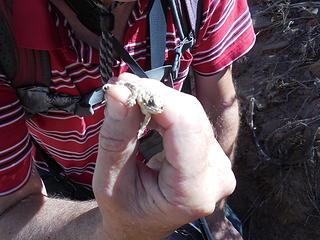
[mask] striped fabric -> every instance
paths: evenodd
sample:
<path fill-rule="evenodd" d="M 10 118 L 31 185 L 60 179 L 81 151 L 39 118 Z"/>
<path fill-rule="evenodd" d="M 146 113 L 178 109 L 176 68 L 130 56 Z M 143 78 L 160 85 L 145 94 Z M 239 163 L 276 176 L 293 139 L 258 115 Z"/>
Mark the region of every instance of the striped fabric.
<path fill-rule="evenodd" d="M 90 188 L 94 169 L 98 146 L 98 133 L 104 117 L 104 105 L 95 105 L 95 115 L 83 117 L 67 114 L 62 111 L 51 111 L 47 114 L 39 114 L 27 121 L 24 120 L 24 112 L 15 94 L 15 90 L 10 86 L 10 80 L 0 72 L 0 197 L 10 194 L 23 186 L 29 178 L 31 164 L 35 163 L 40 168 L 46 170 L 48 165 L 43 160 L 36 157 L 30 140 L 30 136 L 34 137 L 42 147 L 48 151 L 64 169 L 64 174 L 74 181 Z M 202 0 L 204 4 L 203 11 L 203 19 L 196 44 L 191 52 L 187 52 L 182 56 L 180 72 L 174 84 L 176 89 L 180 90 L 189 68 L 192 64 L 195 71 L 202 75 L 209 76 L 222 70 L 250 50 L 255 40 L 250 14 L 245 0 Z M 59 11 L 52 6 L 49 9 L 57 27 L 63 47 L 49 52 L 52 66 L 52 82 L 50 88 L 52 92 L 64 93 L 76 96 L 86 94 L 101 85 L 99 70 L 99 55 L 98 51 L 75 37 L 66 19 Z M 138 0 L 136 6 L 132 11 L 124 37 L 123 42 L 126 49 L 145 71 L 150 69 L 150 56 L 148 48 L 148 33 L 147 10 L 148 0 Z M 179 42 L 173 23 L 172 16 L 168 13 L 167 19 L 166 50 L 166 64 L 171 64 L 174 56 L 174 50 Z M 114 65 L 113 74 L 117 76 L 123 72 L 130 71 L 123 61 L 117 61 Z"/>

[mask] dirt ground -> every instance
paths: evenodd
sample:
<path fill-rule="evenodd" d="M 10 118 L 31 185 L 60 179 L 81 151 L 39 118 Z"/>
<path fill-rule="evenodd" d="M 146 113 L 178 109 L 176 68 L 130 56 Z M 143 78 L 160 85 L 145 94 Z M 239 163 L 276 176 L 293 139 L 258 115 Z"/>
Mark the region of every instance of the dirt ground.
<path fill-rule="evenodd" d="M 249 3 L 257 36 L 257 41 L 253 50 L 234 65 L 234 74 L 241 102 L 242 122 L 234 168 L 238 183 L 236 191 L 229 199 L 229 203 L 243 222 L 246 240 L 320 240 L 320 97 L 320 1 L 305 1 L 281 0 L 277 1 L 259 0 L 251 0 Z"/>

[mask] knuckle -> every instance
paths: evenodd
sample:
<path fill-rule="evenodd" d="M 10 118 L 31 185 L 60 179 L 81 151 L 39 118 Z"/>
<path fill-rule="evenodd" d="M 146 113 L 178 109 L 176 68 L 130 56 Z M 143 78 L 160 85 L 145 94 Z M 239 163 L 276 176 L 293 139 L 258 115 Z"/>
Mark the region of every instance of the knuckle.
<path fill-rule="evenodd" d="M 232 194 L 236 187 L 236 180 L 235 176 L 231 170 L 231 174 L 230 172 L 229 176 L 225 182 L 226 187 L 225 188 L 225 197 L 226 197 Z"/>
<path fill-rule="evenodd" d="M 236 179 L 232 171 L 230 169 L 230 173 L 226 174 L 224 178 L 220 179 L 219 184 L 219 188 L 220 190 L 218 194 L 219 194 L 216 198 L 219 200 L 221 200 L 227 197 L 232 194 L 235 189 L 236 185 Z"/>
<path fill-rule="evenodd" d="M 126 150 L 129 142 L 129 139 L 124 139 L 112 137 L 107 135 L 108 134 L 100 133 L 99 138 L 99 147 L 108 152 L 122 152 Z"/>
<path fill-rule="evenodd" d="M 194 208 L 193 213 L 194 217 L 199 218 L 210 215 L 211 214 L 214 212 L 216 204 L 212 201 L 210 204 L 203 204 L 197 208 Z"/>
<path fill-rule="evenodd" d="M 181 99 L 181 107 L 179 108 L 181 112 L 181 123 L 188 127 L 187 129 L 193 129 L 199 131 L 197 132 L 202 132 L 199 130 L 203 130 L 206 131 L 209 129 L 211 129 L 211 125 L 206 113 L 198 99 L 193 96 L 191 96 L 187 95 L 184 99 Z"/>

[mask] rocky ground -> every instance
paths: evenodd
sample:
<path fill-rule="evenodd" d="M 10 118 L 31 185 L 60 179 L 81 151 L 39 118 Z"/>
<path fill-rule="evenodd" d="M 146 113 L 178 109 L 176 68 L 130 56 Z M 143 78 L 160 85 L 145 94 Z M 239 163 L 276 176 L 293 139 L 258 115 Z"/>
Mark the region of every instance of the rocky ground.
<path fill-rule="evenodd" d="M 243 222 L 246 240 L 313 240 L 320 239 L 320 99 L 320 1 L 280 0 L 276 1 L 266 0 L 251 0 L 249 3 L 257 36 L 257 42 L 253 50 L 234 65 L 234 77 L 236 82 L 241 103 L 242 123 L 234 169 L 238 180 L 238 185 L 235 193 L 229 198 L 229 203 Z"/>

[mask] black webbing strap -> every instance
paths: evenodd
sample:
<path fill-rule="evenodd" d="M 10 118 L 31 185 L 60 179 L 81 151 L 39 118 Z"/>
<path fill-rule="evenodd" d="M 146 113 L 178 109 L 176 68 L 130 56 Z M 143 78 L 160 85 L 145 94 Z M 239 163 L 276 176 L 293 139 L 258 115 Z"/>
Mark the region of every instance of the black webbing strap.
<path fill-rule="evenodd" d="M 124 48 L 122 44 L 113 36 L 112 35 L 111 41 L 116 52 L 119 58 L 121 58 L 128 66 L 132 71 L 133 73 L 142 78 L 152 78 L 161 81 L 165 84 L 170 87 L 173 87 L 172 71 L 172 67 L 170 65 L 158 67 L 159 68 L 152 69 L 146 72 L 142 69 L 139 65 L 132 57 Z"/>
<path fill-rule="evenodd" d="M 200 29 L 202 17 L 202 1 L 200 0 L 188 0 L 180 1 L 178 0 L 177 3 L 179 5 L 180 9 L 186 9 L 187 11 L 187 19 L 184 18 L 186 14 L 180 14 L 183 15 L 179 18 L 184 20 L 182 21 L 183 25 L 184 31 L 191 31 L 187 29 L 191 29 L 193 31 L 195 39 L 196 37 L 197 39 L 199 29 Z"/>
<path fill-rule="evenodd" d="M 199 224 L 200 224 L 200 220 L 198 220 L 195 222 L 186 224 L 177 229 L 176 231 L 166 238 L 161 240 L 213 240 L 213 239 L 210 233 L 210 235 L 209 238 L 208 238 Z M 205 223 L 205 219 L 203 217 L 202 219 Z"/>
<path fill-rule="evenodd" d="M 181 15 L 178 7 L 175 1 L 176 0 L 168 0 L 169 4 L 170 5 L 173 16 L 173 18 L 175 25 L 176 28 L 179 36 L 181 40 L 185 38 L 185 34 L 181 24 L 180 19 Z"/>
<path fill-rule="evenodd" d="M 203 218 L 198 219 L 198 221 L 197 221 L 201 230 L 203 237 L 206 240 L 213 240 L 213 237 L 210 230 L 206 220 L 205 217 L 201 217 Z"/>
<path fill-rule="evenodd" d="M 20 97 L 22 104 L 29 116 L 38 113 L 45 113 L 51 110 L 63 110 L 69 113 L 81 116 L 91 115 L 94 113 L 93 106 L 104 101 L 104 95 L 102 89 L 97 89 L 90 93 L 81 97 L 77 96 L 71 96 L 60 94 L 50 93 L 48 88 L 49 82 L 44 80 L 41 85 L 23 87 L 18 89 L 18 93 Z M 143 70 L 118 41 L 115 37 L 112 36 L 111 41 L 116 53 L 127 64 L 134 74 L 143 78 L 151 78 L 159 80 L 163 82 L 168 86 L 173 87 L 173 82 L 179 70 L 180 58 L 182 54 L 189 46 L 188 44 L 190 41 L 186 38 L 182 40 L 180 45 L 176 49 L 176 54 L 173 65 L 163 66 L 144 72 Z M 157 24 L 158 28 L 161 25 L 162 29 L 161 31 L 157 31 L 157 36 L 163 35 L 161 43 L 157 42 L 152 43 L 153 46 L 161 45 L 162 47 L 161 54 L 155 52 L 161 50 L 159 49 L 153 52 L 153 61 L 156 65 L 163 64 L 163 59 L 165 52 L 165 46 L 166 30 L 162 27 L 166 24 Z M 156 22 L 165 15 L 161 4 L 161 0 L 156 0 L 157 6 L 153 11 L 156 12 L 160 12 L 160 14 L 152 14 L 156 19 L 150 21 Z M 50 81 L 50 70 L 44 67 L 50 67 L 50 63 L 43 60 L 49 59 L 46 51 L 42 59 L 44 72 L 49 74 L 42 78 Z M 181 26 L 178 15 L 175 18 L 178 25 L 177 29 L 181 29 Z M 161 55 L 160 60 L 154 60 Z M 69 1 L 69 3 L 75 1 Z"/>
<path fill-rule="evenodd" d="M 188 49 L 192 47 L 195 42 L 195 40 L 194 33 L 192 29 L 186 30 L 184 30 L 181 23 L 181 19 L 185 20 L 182 22 L 186 22 L 184 17 L 182 17 L 180 6 L 177 5 L 175 0 L 168 0 L 173 16 L 174 21 L 178 34 L 180 38 L 180 42 L 179 44 L 176 48 L 176 52 L 174 61 L 172 67 L 172 74 L 174 79 L 177 78 L 179 72 L 180 66 L 180 60 L 183 53 Z M 184 31 L 190 31 L 185 33 Z M 186 25 L 186 23 L 183 24 Z"/>
<path fill-rule="evenodd" d="M 114 49 L 118 55 L 128 66 L 132 71 L 133 73 L 142 78 L 148 78 L 144 71 L 139 65 L 124 48 L 122 44 L 121 44 L 113 35 L 111 39 L 110 39 L 114 47 Z"/>
<path fill-rule="evenodd" d="M 39 69 L 42 69 L 40 76 L 42 82 L 37 84 L 35 87 L 33 83 L 25 84 L 20 84 L 14 77 L 13 86 L 23 86 L 18 91 L 26 110 L 33 114 L 40 112 L 46 113 L 49 110 L 64 110 L 72 114 L 77 114 L 81 116 L 94 114 L 92 106 L 104 100 L 102 92 L 95 90 L 93 92 L 81 97 L 68 96 L 59 94 L 53 94 L 45 89 L 51 82 L 51 75 L 49 58 L 47 51 L 39 54 L 42 65 Z M 177 47 L 175 59 L 172 66 L 161 66 L 144 73 L 142 69 L 117 40 L 113 37 L 112 41 L 116 52 L 127 64 L 132 71 L 134 73 L 140 77 L 157 79 L 163 81 L 167 86 L 172 86 L 174 78 L 176 77 L 179 69 L 180 58 L 184 50 L 188 48 L 189 43 L 188 39 L 182 40 L 180 46 Z M 0 36 L 0 42 L 2 54 L 1 61 L 1 70 L 9 76 L 13 76 L 17 73 L 16 64 L 11 61 L 15 60 L 14 53 L 14 46 L 10 46 L 12 40 L 6 41 L 11 38 L 5 36 Z M 87 0 L 68 0 L 67 2 L 77 14 L 80 19 L 83 13 L 89 9 L 94 9 L 95 0 L 89 0 L 88 5 L 83 5 Z M 161 0 L 156 0 L 157 6 L 154 10 L 157 20 L 150 20 L 153 22 L 158 22 L 157 26 L 164 28 L 164 24 L 159 24 L 158 20 L 163 18 L 164 14 Z M 173 5 L 174 19 L 181 36 L 184 37 L 180 21 L 179 12 L 177 9 L 177 5 Z M 152 62 L 159 66 L 162 61 L 163 63 L 164 49 L 160 55 L 152 46 L 154 53 L 152 55 L 153 59 Z M 161 42 L 155 42 L 151 44 L 154 46 L 161 45 L 162 50 L 165 45 L 165 40 L 166 30 L 160 30 L 156 35 L 161 36 Z M 0 31 L 4 35 L 5 32 L 10 37 L 9 31 Z M 197 3 L 200 0 L 185 0 Z M 4 22 L 0 21 L 2 27 L 6 27 Z M 81 22 L 88 18 L 86 15 Z M 159 60 L 153 60 L 160 56 Z M 190 9 L 187 8 L 189 16 Z M 182 19 L 183 26 L 185 21 Z M 22 65 L 28 65 L 23 62 Z"/>

